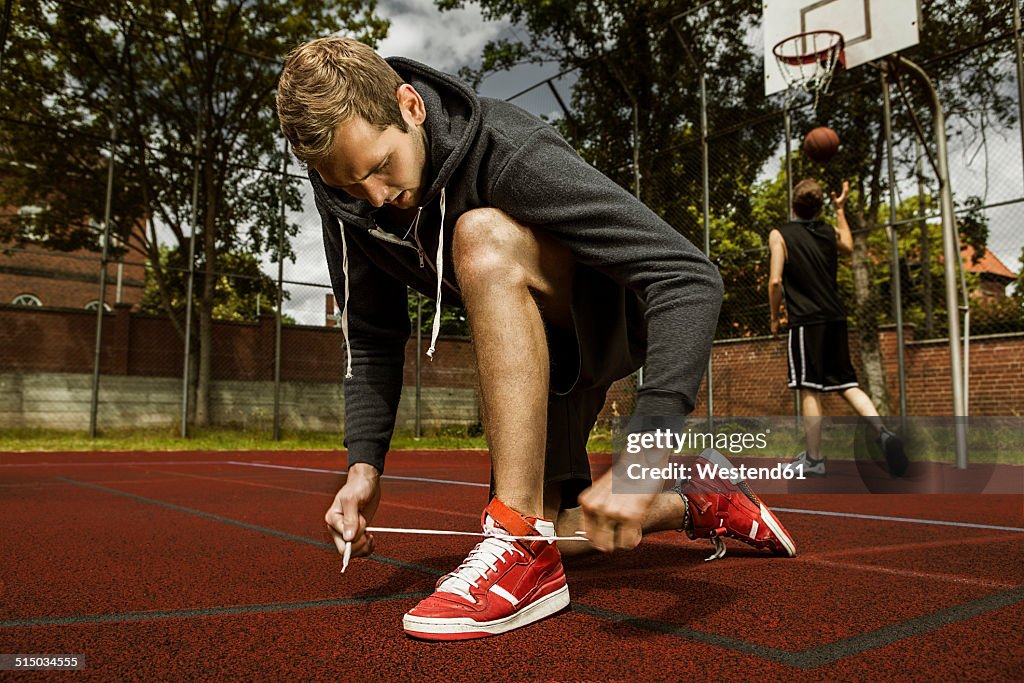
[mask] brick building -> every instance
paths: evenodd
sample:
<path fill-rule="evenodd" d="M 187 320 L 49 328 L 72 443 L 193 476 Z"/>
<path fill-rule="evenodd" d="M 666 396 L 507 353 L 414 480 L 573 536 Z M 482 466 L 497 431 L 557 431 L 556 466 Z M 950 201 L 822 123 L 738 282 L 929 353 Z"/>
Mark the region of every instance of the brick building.
<path fill-rule="evenodd" d="M 1017 274 L 1010 270 L 991 250 L 987 249 L 980 259 L 975 257 L 975 250 L 969 245 L 965 245 L 962 250 L 964 267 L 967 272 L 974 273 L 979 276 L 980 284 L 979 288 L 971 292 L 971 296 L 986 302 L 1000 299 L 1006 296 L 1006 287 L 1017 279 Z"/>
<path fill-rule="evenodd" d="M 0 303 L 47 307 L 95 309 L 99 302 L 100 253 L 86 249 L 67 252 L 47 249 L 44 242 L 30 242 L 20 246 L 0 244 Z M 107 265 L 107 283 L 104 295 L 105 306 L 109 311 L 115 303 L 125 303 L 137 307 L 142 300 L 145 281 L 145 267 L 135 252 L 129 252 L 124 263 L 112 260 Z"/>

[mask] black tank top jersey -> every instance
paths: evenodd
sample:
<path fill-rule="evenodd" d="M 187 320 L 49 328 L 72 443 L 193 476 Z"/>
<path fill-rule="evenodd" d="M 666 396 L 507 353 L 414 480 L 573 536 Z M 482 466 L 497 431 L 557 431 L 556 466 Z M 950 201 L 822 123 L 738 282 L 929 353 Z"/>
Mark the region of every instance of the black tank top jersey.
<path fill-rule="evenodd" d="M 841 320 L 845 320 L 846 312 L 838 293 L 838 288 L 836 279 L 838 258 L 835 229 L 820 220 L 808 221 L 795 220 L 779 229 L 786 245 L 787 258 L 783 274 L 783 285 L 790 326 Z"/>

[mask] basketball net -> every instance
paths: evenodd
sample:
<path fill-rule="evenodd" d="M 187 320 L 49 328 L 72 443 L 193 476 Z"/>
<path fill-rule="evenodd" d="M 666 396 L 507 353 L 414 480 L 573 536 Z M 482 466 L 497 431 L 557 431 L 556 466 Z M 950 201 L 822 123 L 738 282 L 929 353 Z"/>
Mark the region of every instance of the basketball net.
<path fill-rule="evenodd" d="M 840 32 L 828 30 L 819 30 L 802 33 L 783 39 L 773 47 L 773 53 L 779 65 L 779 70 L 787 83 L 786 100 L 787 109 L 793 93 L 798 89 L 814 94 L 813 112 L 816 112 L 820 95 L 829 93 L 829 87 L 836 70 L 845 67 L 844 39 Z"/>

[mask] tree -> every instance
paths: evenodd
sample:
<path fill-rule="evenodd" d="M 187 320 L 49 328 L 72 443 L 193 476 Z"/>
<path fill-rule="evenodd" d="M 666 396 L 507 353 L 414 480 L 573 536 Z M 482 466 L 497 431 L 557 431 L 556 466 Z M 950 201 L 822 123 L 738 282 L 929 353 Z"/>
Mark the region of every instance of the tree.
<path fill-rule="evenodd" d="M 115 181 L 110 228 L 126 246 L 148 259 L 161 305 L 184 335 L 163 258 L 156 229 L 169 233 L 176 253 L 184 253 L 193 228 L 193 186 L 198 196 L 195 215 L 196 247 L 205 273 L 196 287 L 198 367 L 196 379 L 195 423 L 208 423 L 211 333 L 216 306 L 216 276 L 222 255 L 262 254 L 269 251 L 275 259 L 294 258 L 289 241 L 299 226 L 280 223 L 281 204 L 292 210 L 301 209 L 300 179 L 278 175 L 287 154 L 278 133 L 273 98 L 283 56 L 291 46 L 316 35 L 344 31 L 372 44 L 385 35 L 388 24 L 374 15 L 373 0 L 347 0 L 342 2 L 251 0 L 98 0 L 85 6 L 68 0 L 45 0 L 39 3 L 16 3 L 2 86 L 6 122 L 1 143 L 12 158 L 0 197 L 5 205 L 39 205 L 46 209 L 36 220 L 49 245 L 58 248 L 97 247 L 97 223 L 103 216 L 108 157 L 113 149 Z M 25 225 L 13 221 L 4 228 L 7 238 L 26 239 Z M 143 233 L 131 228 L 139 223 L 148 227 Z"/>
<path fill-rule="evenodd" d="M 251 321 L 275 311 L 278 292 L 276 281 L 263 272 L 255 255 L 248 252 L 231 252 L 218 255 L 218 264 L 222 271 L 216 275 L 213 290 L 213 317 L 218 320 Z M 188 258 L 180 249 L 161 246 L 160 250 L 164 276 L 162 282 L 158 282 L 152 269 L 147 270 L 143 296 L 140 307 L 144 312 L 156 314 L 165 312 L 164 297 L 168 298 L 174 313 L 183 314 L 187 298 Z M 200 256 L 194 287 L 204 288 L 205 268 Z M 294 324 L 294 318 L 284 315 L 284 322 Z M 286 301 L 291 297 L 285 290 L 282 295 Z"/>
<path fill-rule="evenodd" d="M 719 336 L 736 336 L 753 313 L 744 296 L 760 276 L 758 265 L 742 270 L 738 265 L 759 243 L 759 233 L 752 228 L 752 189 L 766 160 L 774 153 L 778 141 L 755 126 L 728 126 L 732 122 L 778 112 L 778 104 L 763 97 L 762 58 L 747 46 L 748 32 L 759 20 L 760 5 L 744 0 L 722 0 L 685 19 L 672 20 L 682 11 L 699 6 L 701 2 L 594 0 L 584 3 L 499 0 L 485 0 L 480 3 L 486 18 L 505 17 L 527 29 L 525 41 L 499 40 L 486 46 L 480 69 L 462 74 L 476 83 L 489 73 L 521 63 L 555 62 L 575 76 L 569 113 L 553 122 L 585 159 L 640 199 L 701 249 L 704 244 L 702 201 L 700 69 L 706 72 L 712 95 L 707 102 L 707 115 L 713 126 L 711 177 L 711 254 L 726 276 L 728 293 L 719 319 Z M 442 10 L 462 5 L 458 0 L 437 0 Z"/>
<path fill-rule="evenodd" d="M 422 310 L 420 328 L 421 332 L 428 340 L 432 331 L 435 302 L 432 298 L 423 295 L 413 290 L 409 290 L 408 301 L 408 312 L 414 335 L 415 329 L 417 312 L 422 302 Z M 446 304 L 442 306 L 441 315 L 440 334 L 445 336 L 470 337 L 470 330 L 465 309 L 461 306 Z"/>

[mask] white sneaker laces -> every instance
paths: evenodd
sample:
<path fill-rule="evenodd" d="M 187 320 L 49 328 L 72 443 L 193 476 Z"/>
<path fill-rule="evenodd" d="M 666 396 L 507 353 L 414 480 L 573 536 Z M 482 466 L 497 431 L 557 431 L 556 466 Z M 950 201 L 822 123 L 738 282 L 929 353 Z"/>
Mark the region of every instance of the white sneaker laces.
<path fill-rule="evenodd" d="M 446 576 L 437 586 L 437 591 L 452 593 L 473 600 L 469 590 L 490 571 L 496 571 L 498 563 L 509 554 L 517 554 L 525 557 L 525 553 L 512 541 L 502 537 L 509 534 L 495 525 L 489 517 L 484 523 L 484 533 L 488 536 L 471 550 L 465 561 L 454 571 Z"/>

